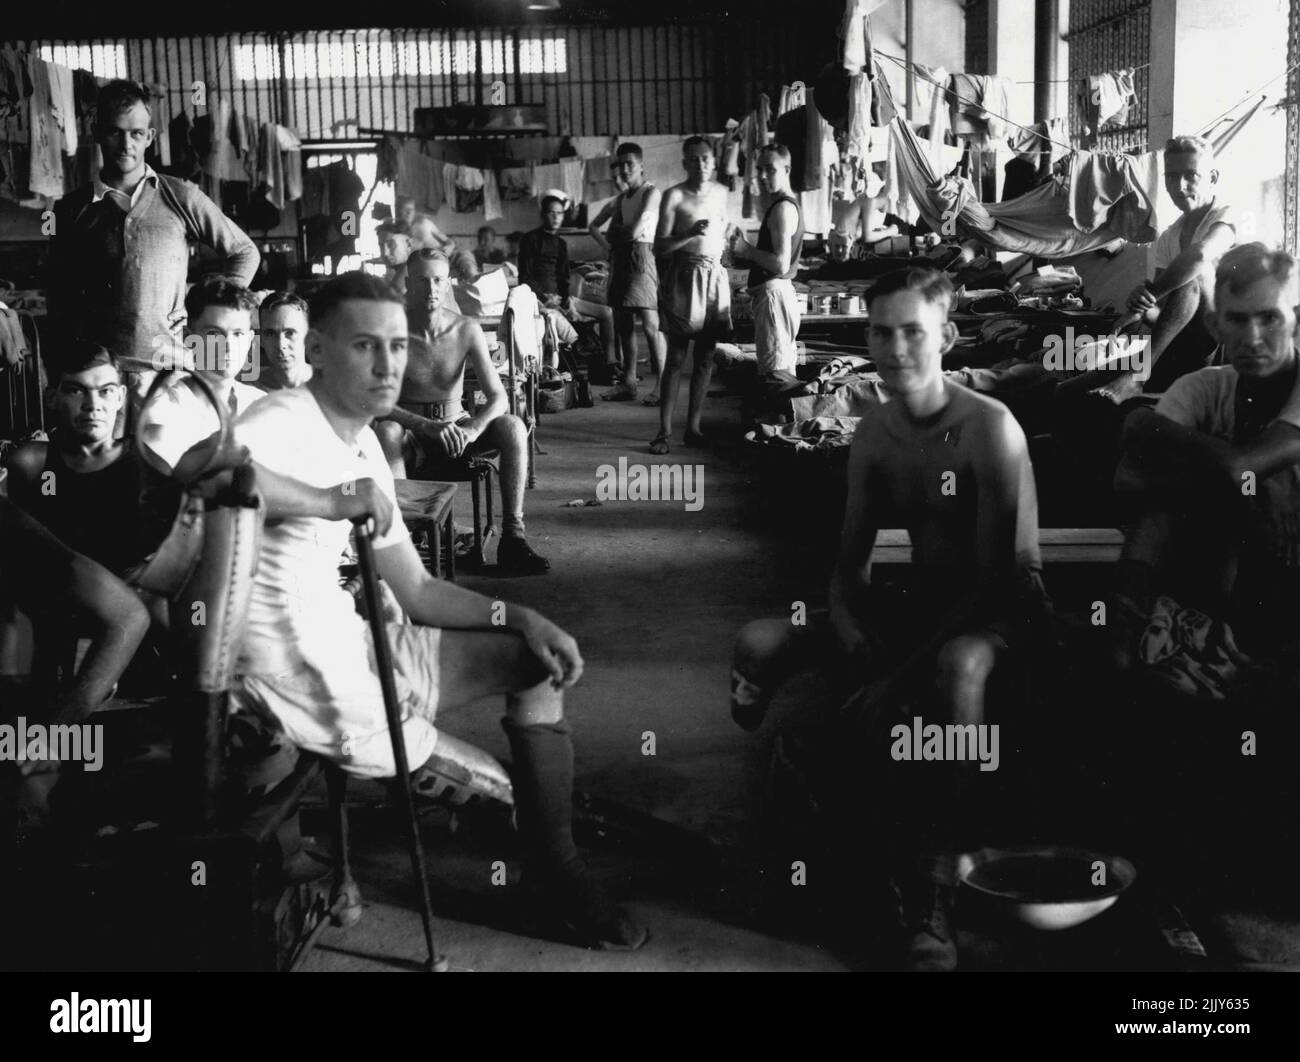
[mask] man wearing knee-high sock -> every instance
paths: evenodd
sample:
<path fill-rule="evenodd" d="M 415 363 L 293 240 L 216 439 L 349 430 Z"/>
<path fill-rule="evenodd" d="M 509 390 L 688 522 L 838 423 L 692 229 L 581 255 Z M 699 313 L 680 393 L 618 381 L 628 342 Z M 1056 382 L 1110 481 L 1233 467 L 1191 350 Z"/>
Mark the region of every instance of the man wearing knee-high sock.
<path fill-rule="evenodd" d="M 356 272 L 332 280 L 312 300 L 306 351 L 315 373 L 306 386 L 271 393 L 239 420 L 235 435 L 253 454 L 268 515 L 241 657 L 239 698 L 274 713 L 294 743 L 333 760 L 355 776 L 382 777 L 395 773 L 390 738 L 371 640 L 348 595 L 338 589 L 337 566 L 352 521 L 373 514 L 378 525 L 375 564 L 412 623 L 388 627 L 409 761 L 431 771 L 438 767 L 436 713 L 503 695 L 518 822 L 525 847 L 526 878 L 549 914 L 590 947 L 637 948 L 646 936 L 591 880 L 574 845 L 570 827 L 574 753 L 563 708 L 563 691 L 579 680 L 584 662 L 571 636 L 531 609 L 495 601 L 427 574 L 396 509 L 392 475 L 370 423 L 395 407 L 407 361 L 408 327 L 402 302 L 382 280 Z"/>

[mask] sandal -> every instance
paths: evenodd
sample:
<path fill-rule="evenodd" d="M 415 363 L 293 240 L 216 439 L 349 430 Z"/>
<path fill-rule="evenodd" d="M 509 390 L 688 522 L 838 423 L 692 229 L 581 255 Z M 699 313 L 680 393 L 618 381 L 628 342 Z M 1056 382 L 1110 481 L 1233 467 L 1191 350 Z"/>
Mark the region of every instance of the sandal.
<path fill-rule="evenodd" d="M 707 447 L 710 441 L 710 437 L 700 432 L 686 431 L 684 439 L 685 445 L 689 447 L 702 448 Z"/>
<path fill-rule="evenodd" d="M 661 403 L 660 393 L 656 390 L 641 400 L 641 405 L 649 407 L 658 407 Z"/>
<path fill-rule="evenodd" d="M 649 446 L 649 452 L 653 455 L 664 455 L 670 453 L 670 440 L 668 435 L 661 432 L 651 442 Z"/>
<path fill-rule="evenodd" d="M 616 385 L 612 390 L 600 394 L 603 401 L 633 401 L 637 396 L 637 389 L 625 383 Z"/>

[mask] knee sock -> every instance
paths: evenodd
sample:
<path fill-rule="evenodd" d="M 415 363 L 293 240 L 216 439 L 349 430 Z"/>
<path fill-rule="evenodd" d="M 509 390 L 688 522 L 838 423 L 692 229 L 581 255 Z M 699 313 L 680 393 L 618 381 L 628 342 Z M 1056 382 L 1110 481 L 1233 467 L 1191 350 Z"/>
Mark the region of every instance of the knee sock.
<path fill-rule="evenodd" d="M 503 515 L 502 532 L 503 538 L 514 537 L 524 538 L 525 528 L 523 512 Z"/>
<path fill-rule="evenodd" d="M 524 841 L 526 865 L 534 871 L 569 876 L 581 874 L 584 868 L 572 836 L 572 794 L 574 771 L 574 755 L 570 729 L 567 720 L 552 724 L 523 725 L 506 716 L 501 723 L 508 737 L 514 765 L 512 776 L 518 828 Z"/>

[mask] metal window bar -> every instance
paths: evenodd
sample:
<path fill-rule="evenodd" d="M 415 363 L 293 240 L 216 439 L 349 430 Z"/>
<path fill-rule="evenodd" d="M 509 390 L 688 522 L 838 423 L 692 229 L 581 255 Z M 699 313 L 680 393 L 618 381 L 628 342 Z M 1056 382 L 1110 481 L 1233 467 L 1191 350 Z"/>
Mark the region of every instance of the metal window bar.
<path fill-rule="evenodd" d="M 1124 126 L 1095 133 L 1090 144 L 1093 150 L 1120 151 L 1146 144 L 1148 131 L 1150 38 L 1150 0 L 1135 4 L 1130 0 L 1073 0 L 1070 6 L 1070 26 L 1065 38 L 1069 43 L 1069 132 L 1075 143 L 1085 143 L 1086 111 L 1082 100 L 1083 84 L 1090 75 L 1138 67 L 1134 75 L 1136 103 L 1130 105 L 1128 119 Z"/>

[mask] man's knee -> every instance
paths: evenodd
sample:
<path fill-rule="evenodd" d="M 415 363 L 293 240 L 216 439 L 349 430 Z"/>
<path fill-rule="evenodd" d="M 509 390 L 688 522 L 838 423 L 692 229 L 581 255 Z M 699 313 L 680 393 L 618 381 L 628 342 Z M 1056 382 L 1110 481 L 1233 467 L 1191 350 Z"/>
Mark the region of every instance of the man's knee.
<path fill-rule="evenodd" d="M 391 459 L 401 455 L 405 439 L 405 429 L 395 422 L 387 420 L 375 420 L 372 426 L 385 455 Z"/>
<path fill-rule="evenodd" d="M 793 628 L 788 621 L 776 619 L 763 619 L 750 622 L 738 634 L 734 651 L 734 661 L 738 669 L 749 672 L 761 672 L 771 667 L 788 649 Z"/>
<path fill-rule="evenodd" d="M 527 429 L 522 420 L 513 414 L 504 414 L 490 422 L 487 434 L 490 441 L 495 447 L 505 452 L 517 451 L 524 452 L 527 439 Z"/>
<path fill-rule="evenodd" d="M 938 682 L 944 689 L 971 685 L 985 682 L 992 671 L 996 661 L 996 652 L 994 644 L 990 638 L 978 635 L 959 635 L 946 643 L 939 652 L 937 660 Z"/>

